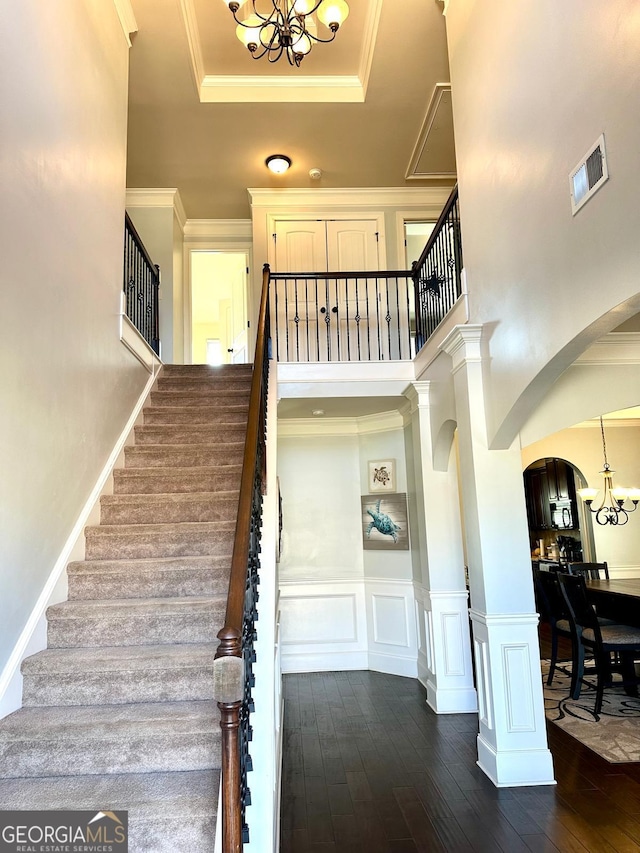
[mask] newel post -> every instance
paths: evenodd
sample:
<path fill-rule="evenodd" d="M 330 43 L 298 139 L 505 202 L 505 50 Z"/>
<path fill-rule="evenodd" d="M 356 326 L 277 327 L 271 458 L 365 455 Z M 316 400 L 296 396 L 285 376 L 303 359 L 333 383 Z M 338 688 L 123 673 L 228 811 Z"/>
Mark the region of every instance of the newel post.
<path fill-rule="evenodd" d="M 240 796 L 241 786 L 239 722 L 244 692 L 244 669 L 241 645 L 241 637 L 238 632 L 225 626 L 218 634 L 220 642 L 214 663 L 214 696 L 221 713 L 222 742 L 221 747 L 221 762 L 223 853 L 242 853 L 242 820 Z"/>

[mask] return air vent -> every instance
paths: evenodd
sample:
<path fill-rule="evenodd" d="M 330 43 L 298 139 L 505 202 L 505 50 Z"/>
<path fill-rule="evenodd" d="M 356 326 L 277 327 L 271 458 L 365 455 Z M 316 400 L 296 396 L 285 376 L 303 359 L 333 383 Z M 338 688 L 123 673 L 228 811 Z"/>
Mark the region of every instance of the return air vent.
<path fill-rule="evenodd" d="M 570 174 L 570 184 L 572 211 L 574 215 L 608 179 L 608 173 L 604 141 L 604 134 L 597 141 L 580 161 Z"/>

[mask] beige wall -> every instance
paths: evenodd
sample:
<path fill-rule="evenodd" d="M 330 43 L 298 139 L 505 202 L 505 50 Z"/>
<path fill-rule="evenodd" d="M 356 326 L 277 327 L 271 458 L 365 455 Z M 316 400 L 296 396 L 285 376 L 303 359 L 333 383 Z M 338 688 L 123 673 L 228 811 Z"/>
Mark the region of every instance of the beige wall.
<path fill-rule="evenodd" d="M 0 105 L 2 211 L 0 215 L 0 314 L 4 325 L 0 337 L 0 386 L 2 393 L 0 424 L 0 671 L 7 660 L 91 490 L 149 375 L 119 341 L 118 317 L 122 282 L 128 47 L 113 3 L 105 0 L 67 0 L 63 3 L 37 0 L 11 0 L 0 7 L 0 29 L 7 34 L 0 55 L 0 79 L 5 82 Z"/>
<path fill-rule="evenodd" d="M 634 0 L 603 3 L 599 0 L 519 0 L 510 4 L 497 0 L 450 0 L 447 19 L 464 251 L 471 322 L 485 324 L 488 340 L 487 394 L 490 406 L 490 436 L 496 446 L 506 447 L 553 380 L 591 342 L 638 310 L 640 251 L 638 240 L 640 173 L 637 167 L 640 128 L 634 108 L 640 89 L 640 9 Z M 574 218 L 571 214 L 568 175 L 580 158 L 604 131 L 611 178 Z"/>

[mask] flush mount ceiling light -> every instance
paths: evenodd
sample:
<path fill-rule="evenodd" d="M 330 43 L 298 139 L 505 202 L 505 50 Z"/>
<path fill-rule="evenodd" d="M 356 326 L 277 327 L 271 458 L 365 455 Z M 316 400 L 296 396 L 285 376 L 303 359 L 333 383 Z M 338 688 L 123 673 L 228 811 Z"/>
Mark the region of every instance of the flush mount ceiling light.
<path fill-rule="evenodd" d="M 248 49 L 255 60 L 267 56 L 268 62 L 277 62 L 284 54 L 290 65 L 299 66 L 302 60 L 311 50 L 314 43 L 327 43 L 334 40 L 339 28 L 349 14 L 349 8 L 345 0 L 224 0 L 237 24 L 236 33 L 238 38 Z M 243 21 L 236 15 L 245 2 L 251 11 Z M 327 28 L 329 35 L 325 38 L 319 35 L 316 18 Z"/>
<path fill-rule="evenodd" d="M 610 468 L 607 457 L 603 419 L 601 415 L 600 422 L 603 448 L 604 464 L 602 473 L 604 480 L 604 490 L 602 499 L 599 508 L 595 509 L 591 506 L 598 494 L 598 489 L 587 488 L 579 489 L 578 493 L 590 511 L 595 514 L 595 521 L 601 525 L 623 525 L 627 523 L 629 514 L 637 509 L 640 498 L 640 488 L 613 488 L 613 477 L 614 471 Z M 630 508 L 624 506 L 626 500 L 630 500 L 634 507 Z"/>
<path fill-rule="evenodd" d="M 290 167 L 292 162 L 290 158 L 284 155 L 278 154 L 276 155 L 272 155 L 267 158 L 265 162 L 267 167 L 276 174 L 284 174 Z"/>

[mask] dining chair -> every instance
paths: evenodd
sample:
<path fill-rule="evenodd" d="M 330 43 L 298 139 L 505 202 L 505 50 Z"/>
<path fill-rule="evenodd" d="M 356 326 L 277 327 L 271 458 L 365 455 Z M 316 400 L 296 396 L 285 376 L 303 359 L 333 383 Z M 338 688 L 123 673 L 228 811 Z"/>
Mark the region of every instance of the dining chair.
<path fill-rule="evenodd" d="M 608 563 L 606 562 L 587 562 L 568 564 L 569 573 L 574 575 L 581 574 L 587 579 L 594 580 L 609 579 Z"/>
<path fill-rule="evenodd" d="M 587 596 L 586 582 L 584 575 L 561 574 L 557 576 L 565 600 L 576 645 L 577 664 L 572 673 L 572 684 L 571 695 L 573 699 L 579 699 L 584 671 L 585 652 L 590 652 L 594 658 L 597 681 L 594 714 L 598 715 L 601 711 L 605 686 L 611 686 L 614 666 L 621 671 L 624 687 L 627 692 L 632 691 L 632 695 L 637 695 L 638 678 L 635 673 L 634 662 L 635 658 L 640 657 L 640 629 L 631 626 L 607 623 L 598 618 L 594 609 Z M 616 662 L 611 660 L 612 653 L 617 656 Z"/>
<path fill-rule="evenodd" d="M 561 592 L 556 572 L 544 571 L 534 567 L 534 579 L 538 608 L 544 621 L 549 623 L 551 630 L 551 653 L 550 666 L 546 685 L 551 685 L 557 664 L 558 644 L 558 637 L 562 636 L 572 641 L 572 659 L 575 667 L 577 659 L 573 645 L 573 634 L 569 620 L 569 616 L 565 601 Z"/>

